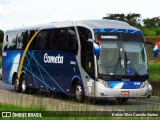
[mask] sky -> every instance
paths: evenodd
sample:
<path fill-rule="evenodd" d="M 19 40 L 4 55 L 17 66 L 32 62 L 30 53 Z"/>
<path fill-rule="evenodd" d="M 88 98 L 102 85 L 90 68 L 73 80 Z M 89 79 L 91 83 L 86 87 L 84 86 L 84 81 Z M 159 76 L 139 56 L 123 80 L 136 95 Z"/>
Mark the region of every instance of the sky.
<path fill-rule="evenodd" d="M 28 26 L 40 24 L 54 22 L 70 20 L 78 20 L 97 19 L 101 19 L 107 15 L 109 13 L 122 13 L 126 14 L 131 13 L 138 13 L 142 15 L 141 18 L 151 18 L 160 16 L 160 13 L 158 9 L 160 8 L 160 0 L 0 0 L 0 29 L 4 30 L 16 28 L 26 26 Z"/>

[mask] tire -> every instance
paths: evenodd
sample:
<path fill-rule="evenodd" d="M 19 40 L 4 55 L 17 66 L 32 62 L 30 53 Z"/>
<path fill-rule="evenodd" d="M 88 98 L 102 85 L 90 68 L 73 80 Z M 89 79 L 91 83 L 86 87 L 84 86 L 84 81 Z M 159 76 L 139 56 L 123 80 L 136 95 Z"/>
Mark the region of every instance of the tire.
<path fill-rule="evenodd" d="M 29 88 L 27 87 L 27 83 L 26 76 L 24 75 L 22 76 L 20 82 L 21 80 L 20 84 L 21 82 L 20 86 L 21 84 L 21 93 L 27 94 L 29 92 Z"/>
<path fill-rule="evenodd" d="M 118 104 L 126 104 L 128 100 L 128 98 L 116 98 Z"/>
<path fill-rule="evenodd" d="M 80 83 L 81 82 L 77 82 L 74 86 L 73 92 L 74 94 L 74 98 L 76 102 L 83 103 L 84 102 L 84 98 L 85 98 L 82 94 L 82 87 Z"/>
<path fill-rule="evenodd" d="M 17 78 L 17 76 L 13 78 L 15 91 L 17 92 L 21 92 L 20 82 Z"/>

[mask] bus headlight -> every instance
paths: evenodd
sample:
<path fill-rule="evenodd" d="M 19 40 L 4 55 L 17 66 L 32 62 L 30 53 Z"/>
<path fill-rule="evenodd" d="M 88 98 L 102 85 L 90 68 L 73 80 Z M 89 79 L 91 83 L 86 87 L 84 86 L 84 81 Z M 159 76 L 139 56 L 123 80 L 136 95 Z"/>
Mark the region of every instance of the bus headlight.
<path fill-rule="evenodd" d="M 147 84 L 149 83 L 147 79 L 146 81 L 145 81 L 141 84 L 141 88 L 144 88 L 146 85 Z"/>
<path fill-rule="evenodd" d="M 106 88 L 109 88 L 109 84 L 105 81 L 101 79 L 98 79 L 98 82 L 102 83 Z"/>

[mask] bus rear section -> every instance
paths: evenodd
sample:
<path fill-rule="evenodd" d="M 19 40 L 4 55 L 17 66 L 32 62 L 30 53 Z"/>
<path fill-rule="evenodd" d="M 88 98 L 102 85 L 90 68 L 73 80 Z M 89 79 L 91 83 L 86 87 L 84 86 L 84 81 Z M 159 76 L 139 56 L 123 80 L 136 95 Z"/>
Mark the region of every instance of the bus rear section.
<path fill-rule="evenodd" d="M 78 52 L 78 42 L 76 33 L 74 27 L 69 27 L 57 28 L 48 26 L 50 27 L 42 30 L 36 35 L 36 32 L 41 28 L 34 28 L 22 30 L 11 30 L 6 32 L 5 34 L 3 48 L 3 82 L 14 85 L 17 92 L 28 93 L 30 89 L 40 89 L 46 91 L 51 91 L 69 94 L 71 94 L 73 88 L 77 81 L 82 84 L 81 76 L 79 71 L 78 60 L 79 57 L 77 56 Z M 34 35 L 33 41 L 31 41 Z M 22 68 L 20 71 L 20 65 Z M 19 72 L 20 76 L 18 77 Z"/>

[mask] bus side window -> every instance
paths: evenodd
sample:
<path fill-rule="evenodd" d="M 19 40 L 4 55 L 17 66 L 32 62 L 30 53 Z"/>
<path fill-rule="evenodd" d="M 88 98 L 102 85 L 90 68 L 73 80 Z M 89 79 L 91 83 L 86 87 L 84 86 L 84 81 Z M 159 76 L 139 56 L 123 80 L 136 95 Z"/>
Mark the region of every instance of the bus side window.
<path fill-rule="evenodd" d="M 68 47 L 67 48 L 69 51 L 70 52 L 76 55 L 77 55 L 78 51 L 78 42 L 75 29 L 73 28 L 69 28 L 67 31 L 68 36 L 66 41 L 68 42 L 66 43 Z"/>
<path fill-rule="evenodd" d="M 23 45 L 22 49 L 25 49 L 27 45 L 28 41 L 28 31 L 25 31 L 23 34 Z"/>
<path fill-rule="evenodd" d="M 46 44 L 45 47 L 46 45 L 46 49 L 55 50 L 67 52 L 71 53 L 76 55 L 78 51 L 78 42 L 76 34 L 74 27 L 69 27 L 64 28 L 58 28 L 46 30 L 48 31 Z"/>
<path fill-rule="evenodd" d="M 37 35 L 32 41 L 29 47 L 29 50 L 37 50 L 37 47 L 38 43 L 37 45 L 38 40 L 37 42 Z M 29 33 L 28 37 L 29 35 L 28 39 L 28 43 L 32 37 L 35 33 L 35 30 L 30 30 Z"/>
<path fill-rule="evenodd" d="M 46 46 L 47 34 L 47 30 L 42 30 L 42 32 L 41 30 L 37 36 L 38 43 L 36 44 L 38 44 L 37 47 L 39 50 L 44 50 Z"/>
<path fill-rule="evenodd" d="M 8 33 L 4 39 L 4 50 L 7 50 L 8 48 L 9 43 L 8 38 Z"/>
<path fill-rule="evenodd" d="M 13 50 L 17 49 L 16 36 L 16 34 L 17 33 L 14 32 L 10 33 L 10 34 L 8 38 L 8 48 L 9 50 Z"/>
<path fill-rule="evenodd" d="M 47 31 L 47 35 L 46 40 L 47 38 L 45 46 L 46 50 L 53 50 L 53 44 L 54 40 L 53 42 L 55 35 L 55 30 L 53 29 L 48 29 Z"/>
<path fill-rule="evenodd" d="M 21 31 L 21 33 L 20 31 L 17 39 L 17 49 L 20 49 L 20 51 L 23 47 L 23 40 L 24 32 Z"/>

